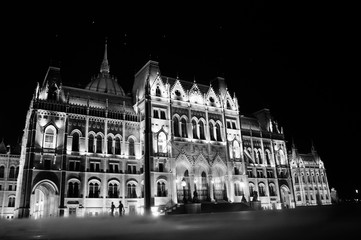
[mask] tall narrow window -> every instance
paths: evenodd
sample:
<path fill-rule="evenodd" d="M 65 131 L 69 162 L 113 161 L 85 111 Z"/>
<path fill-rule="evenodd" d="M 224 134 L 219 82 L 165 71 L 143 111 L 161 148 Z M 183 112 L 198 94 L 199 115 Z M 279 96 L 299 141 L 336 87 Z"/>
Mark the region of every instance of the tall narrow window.
<path fill-rule="evenodd" d="M 219 124 L 220 123 L 216 123 L 216 135 L 217 141 L 222 141 L 221 133 L 221 129 L 219 128 L 221 128 Z"/>
<path fill-rule="evenodd" d="M 158 109 L 154 109 L 153 112 L 153 118 L 159 118 L 159 116 Z"/>
<path fill-rule="evenodd" d="M 134 184 L 128 183 L 127 188 L 128 192 L 127 194 L 128 198 L 135 198 L 137 197 L 136 190 L 136 185 Z"/>
<path fill-rule="evenodd" d="M 0 178 L 4 178 L 5 172 L 5 167 L 4 166 L 0 166 Z"/>
<path fill-rule="evenodd" d="M 167 151 L 166 144 L 167 146 L 166 140 L 166 136 L 164 132 L 160 132 L 158 136 L 158 152 L 161 153 L 166 153 Z"/>
<path fill-rule="evenodd" d="M 79 134 L 76 132 L 74 132 L 72 136 L 72 151 L 79 151 Z"/>
<path fill-rule="evenodd" d="M 9 178 L 13 179 L 11 178 L 15 178 L 15 167 L 13 166 L 10 167 Z"/>
<path fill-rule="evenodd" d="M 183 117 L 181 120 L 181 125 L 182 137 L 186 138 L 188 137 L 187 130 L 187 124 L 185 119 Z"/>
<path fill-rule="evenodd" d="M 98 153 L 102 153 L 103 143 L 102 138 L 99 134 L 97 137 L 96 152 Z"/>
<path fill-rule="evenodd" d="M 165 111 L 161 110 L 160 113 L 161 114 L 160 117 L 162 119 L 166 119 L 166 116 Z"/>
<path fill-rule="evenodd" d="M 113 154 L 113 140 L 111 136 L 108 136 L 107 143 L 107 148 L 108 154 Z"/>
<path fill-rule="evenodd" d="M 88 140 L 88 152 L 93 153 L 94 151 L 94 137 L 93 135 L 89 135 Z"/>
<path fill-rule="evenodd" d="M 116 137 L 115 140 L 115 154 L 120 155 L 121 153 L 121 142 L 119 137 Z"/>
<path fill-rule="evenodd" d="M 8 200 L 8 207 L 15 207 L 15 197 L 14 196 L 10 196 Z"/>
<path fill-rule="evenodd" d="M 156 91 L 156 96 L 160 97 L 161 95 L 161 91 L 159 87 L 160 86 L 157 86 Z"/>
<path fill-rule="evenodd" d="M 173 130 L 174 136 L 179 137 L 179 122 L 177 117 L 174 117 L 173 122 Z"/>
<path fill-rule="evenodd" d="M 211 140 L 215 140 L 214 133 L 214 127 L 213 123 L 209 123 L 209 127 L 210 137 Z"/>
<path fill-rule="evenodd" d="M 233 144 L 233 152 L 234 150 L 233 154 L 234 158 L 238 158 L 236 159 L 240 158 L 240 146 L 238 142 L 239 141 L 234 141 Z"/>
<path fill-rule="evenodd" d="M 203 121 L 199 121 L 199 127 L 200 135 L 200 139 L 205 139 L 204 129 L 204 125 Z"/>
<path fill-rule="evenodd" d="M 129 156 L 134 156 L 135 155 L 134 146 L 134 141 L 131 137 L 128 141 L 129 141 Z"/>
<path fill-rule="evenodd" d="M 56 138 L 55 135 L 55 131 L 54 127 L 49 126 L 49 128 L 48 126 L 45 132 L 44 139 L 44 148 L 55 148 L 55 142 Z"/>
<path fill-rule="evenodd" d="M 163 182 L 158 182 L 157 185 L 157 196 L 160 197 L 164 197 L 168 194 L 166 194 L 166 190 L 165 183 Z"/>
<path fill-rule="evenodd" d="M 20 166 L 16 167 L 15 174 L 15 178 L 17 178 L 19 173 L 19 167 Z"/>
<path fill-rule="evenodd" d="M 197 128 L 197 124 L 195 120 L 192 120 L 192 127 L 193 137 L 194 139 L 198 139 Z"/>
<path fill-rule="evenodd" d="M 73 196 L 74 194 L 74 188 L 73 184 L 74 186 L 73 182 L 69 182 L 68 185 L 68 197 L 70 198 L 75 196 Z"/>

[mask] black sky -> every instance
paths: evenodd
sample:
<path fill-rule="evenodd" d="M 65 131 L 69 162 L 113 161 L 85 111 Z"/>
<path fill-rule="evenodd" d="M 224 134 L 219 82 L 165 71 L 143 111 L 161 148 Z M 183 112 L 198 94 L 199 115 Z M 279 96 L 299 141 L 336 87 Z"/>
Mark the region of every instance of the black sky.
<path fill-rule="evenodd" d="M 356 188 L 361 189 L 359 177 L 360 160 L 358 146 L 360 110 L 357 100 L 358 92 L 357 81 L 360 77 L 356 69 L 359 53 L 356 19 L 351 6 L 345 6 L 316 3 L 309 4 L 302 2 L 243 1 L 237 5 L 225 6 L 221 4 L 197 6 L 161 5 L 144 7 L 108 5 L 104 2 L 88 6 L 60 5 L 8 6 L 9 14 L 1 17 L 2 44 L 1 83 L 0 98 L 3 110 L 0 119 L 0 138 L 4 138 L 5 143 L 14 145 L 21 136 L 29 103 L 37 82 L 42 82 L 50 62 L 60 62 L 65 85 L 84 87 L 99 70 L 104 50 L 104 38 L 108 37 L 108 55 L 111 73 L 116 76 L 125 91 L 130 92 L 134 74 L 150 59 L 158 61 L 163 75 L 208 84 L 216 75 L 225 77 L 230 93 L 236 92 L 242 113 L 248 114 L 267 107 L 284 129 L 289 148 L 293 138 L 300 152 L 310 153 L 311 140 L 326 166 L 330 186 L 336 188 L 343 197 L 350 197 Z"/>

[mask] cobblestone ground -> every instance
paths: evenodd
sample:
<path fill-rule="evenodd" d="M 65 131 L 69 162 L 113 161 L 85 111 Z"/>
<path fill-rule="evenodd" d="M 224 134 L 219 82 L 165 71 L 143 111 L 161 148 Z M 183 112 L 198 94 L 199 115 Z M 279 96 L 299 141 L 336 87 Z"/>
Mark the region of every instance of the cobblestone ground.
<path fill-rule="evenodd" d="M 202 239 L 210 240 L 215 239 L 250 239 L 254 240 L 259 239 L 293 239 L 345 239 L 349 237 L 359 236 L 359 230 L 361 226 L 361 205 L 351 205 L 347 206 L 333 206 L 313 207 L 282 210 L 254 211 L 202 214 L 174 215 L 153 217 L 149 216 L 141 216 L 135 217 L 125 216 L 121 218 L 107 217 L 77 218 L 58 218 L 34 220 L 24 219 L 0 220 L 0 240 L 15 239 L 50 239 L 54 240 L 67 239 L 140 239 L 144 240 L 153 239 L 181 240 Z"/>

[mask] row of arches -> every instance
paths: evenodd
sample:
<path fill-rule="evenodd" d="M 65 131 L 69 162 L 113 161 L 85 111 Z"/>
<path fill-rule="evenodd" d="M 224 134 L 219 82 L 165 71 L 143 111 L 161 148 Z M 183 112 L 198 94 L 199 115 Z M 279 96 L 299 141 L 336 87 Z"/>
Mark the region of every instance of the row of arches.
<path fill-rule="evenodd" d="M 173 117 L 173 132 L 174 136 L 187 138 L 188 136 L 187 125 L 187 120 L 186 116 L 179 117 L 178 115 Z M 199 119 L 193 118 L 191 122 L 192 130 L 192 135 L 194 139 L 206 139 L 206 133 L 205 129 L 206 123 L 205 119 L 201 118 Z M 212 120 L 210 120 L 208 125 L 209 129 L 209 136 L 210 140 L 217 141 L 222 141 L 221 130 L 221 124 L 219 121 L 215 122 Z"/>
<path fill-rule="evenodd" d="M 144 197 L 143 184 L 139 185 L 136 180 L 129 180 L 126 184 L 125 198 L 133 198 Z M 108 198 L 121 198 L 121 185 L 119 180 L 114 179 L 107 182 L 107 188 L 103 193 Z M 69 179 L 67 186 L 67 198 L 78 198 L 82 197 L 81 190 L 81 181 L 77 179 Z M 88 190 L 86 196 L 89 198 L 98 198 L 102 197 L 101 194 L 101 180 L 97 179 L 90 179 L 87 186 Z M 157 188 L 156 191 L 158 197 L 166 197 L 168 194 L 168 182 L 164 179 L 159 179 L 156 183 Z"/>
<path fill-rule="evenodd" d="M 16 166 L 10 166 L 8 176 L 9 179 L 16 179 L 18 177 L 19 171 L 19 166 L 15 167 Z M 5 178 L 5 166 L 1 165 L 3 166 L 0 166 L 0 178 Z"/>

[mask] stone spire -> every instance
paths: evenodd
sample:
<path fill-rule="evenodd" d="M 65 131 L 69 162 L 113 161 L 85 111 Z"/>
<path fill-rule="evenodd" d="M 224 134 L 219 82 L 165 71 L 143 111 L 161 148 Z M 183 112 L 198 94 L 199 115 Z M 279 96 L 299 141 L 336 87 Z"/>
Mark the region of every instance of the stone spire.
<path fill-rule="evenodd" d="M 107 57 L 107 37 L 105 40 L 105 46 L 104 57 L 102 62 L 100 71 L 101 73 L 105 72 L 108 73 L 110 72 L 109 67 L 109 65 Z"/>

